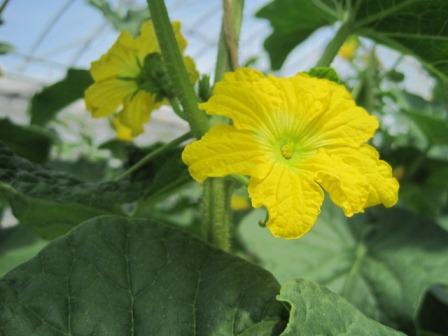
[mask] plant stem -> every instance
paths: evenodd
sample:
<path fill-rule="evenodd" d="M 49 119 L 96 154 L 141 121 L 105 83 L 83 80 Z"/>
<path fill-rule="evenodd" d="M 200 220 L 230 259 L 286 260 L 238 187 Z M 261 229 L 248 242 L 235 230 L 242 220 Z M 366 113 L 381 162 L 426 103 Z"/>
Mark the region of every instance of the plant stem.
<path fill-rule="evenodd" d="M 233 22 L 233 29 L 231 27 L 228 34 L 229 36 L 233 34 L 234 38 L 230 37 L 230 40 L 235 41 L 236 45 L 236 56 L 239 36 L 240 35 L 243 12 L 244 4 L 244 0 L 233 0 L 231 6 L 225 4 L 228 0 L 224 2 L 224 16 L 219 39 L 217 59 L 215 70 L 215 82 L 221 80 L 225 72 L 236 68 L 238 64 L 231 64 L 231 59 L 228 47 L 229 42 L 226 38 L 226 34 L 225 31 L 228 26 L 232 26 L 229 22 L 229 17 L 226 20 L 226 11 L 228 16 L 232 16 L 230 18 Z"/>
<path fill-rule="evenodd" d="M 170 104 L 173 110 L 181 119 L 186 120 L 185 112 L 182 110 L 179 104 L 178 99 L 174 97 L 174 98 L 169 99 Z"/>
<path fill-rule="evenodd" d="M 149 153 L 139 161 L 123 173 L 114 179 L 116 181 L 120 180 L 128 176 L 156 158 L 167 151 L 175 147 L 184 141 L 189 139 L 192 135 L 191 132 L 187 132 L 179 137 Z"/>
<path fill-rule="evenodd" d="M 230 180 L 223 178 L 210 178 L 205 181 L 203 189 L 202 218 L 202 233 L 205 239 L 220 248 L 227 251 L 231 248 L 231 216 L 230 200 L 232 193 L 232 184 Z M 215 82 L 220 80 L 225 72 L 238 66 L 237 62 L 238 40 L 241 25 L 244 0 L 223 0 L 224 15 L 218 50 L 217 61 L 215 72 Z M 242 179 L 239 179 L 240 184 Z"/>
<path fill-rule="evenodd" d="M 316 67 L 329 67 L 337 54 L 340 48 L 351 33 L 351 21 L 349 20 L 341 25 L 333 38 L 327 46 L 323 54 L 316 65 Z"/>
<path fill-rule="evenodd" d="M 208 119 L 205 113 L 198 108 L 198 101 L 183 61 L 182 56 L 175 38 L 171 23 L 163 0 L 148 0 L 148 5 L 160 48 L 162 56 L 167 66 L 168 74 L 170 78 L 176 94 L 182 106 L 193 133 L 195 137 L 200 138 L 208 129 Z"/>

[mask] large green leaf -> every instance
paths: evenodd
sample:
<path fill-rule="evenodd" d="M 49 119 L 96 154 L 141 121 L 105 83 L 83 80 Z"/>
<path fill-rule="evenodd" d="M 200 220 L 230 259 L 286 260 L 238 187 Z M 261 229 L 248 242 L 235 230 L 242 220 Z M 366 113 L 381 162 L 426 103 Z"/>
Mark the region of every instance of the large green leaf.
<path fill-rule="evenodd" d="M 63 234 L 82 221 L 101 214 L 122 213 L 121 206 L 125 204 L 140 201 L 141 205 L 147 208 L 152 208 L 155 204 L 185 185 L 191 181 L 190 177 L 185 166 L 180 160 L 180 148 L 174 148 L 143 167 L 129 177 L 116 181 L 85 181 L 68 174 L 43 166 L 31 163 L 27 160 L 17 156 L 5 146 L 0 143 L 0 192 L 9 202 L 13 210 L 14 215 L 24 224 L 46 239 L 51 239 Z M 147 152 L 137 149 L 140 153 L 132 158 L 131 164 Z"/>
<path fill-rule="evenodd" d="M 22 225 L 10 228 L 0 230 L 0 276 L 2 276 L 20 264 L 26 261 L 37 254 L 45 245 L 45 242 L 24 227 Z"/>
<path fill-rule="evenodd" d="M 307 280 L 302 279 L 289 282 L 282 286 L 278 300 L 283 301 L 289 304 L 291 308 L 290 322 L 285 330 L 281 336 L 312 335 L 374 336 L 393 336 L 404 335 L 399 332 L 393 330 L 365 316 L 343 298 L 327 289 Z"/>
<path fill-rule="evenodd" d="M 353 17 L 350 29 L 352 33 L 363 35 L 405 53 L 415 56 L 433 71 L 444 77 L 448 77 L 448 63 L 446 57 L 448 50 L 448 27 L 446 20 L 448 13 L 448 2 L 443 0 L 312 0 L 276 0 L 259 10 L 257 16 L 268 19 L 273 27 L 273 34 L 265 41 L 265 46 L 270 56 L 272 67 L 276 69 L 280 68 L 289 52 L 308 37 L 317 29 L 324 26 L 333 24 L 338 21 L 342 21 L 349 16 Z"/>
<path fill-rule="evenodd" d="M 58 82 L 46 87 L 41 91 L 33 96 L 30 103 L 29 112 L 31 116 L 31 123 L 37 125 L 43 126 L 53 119 L 58 112 L 77 100 L 83 97 L 85 89 L 93 82 L 89 72 L 86 70 L 70 68 L 68 70 L 65 78 Z"/>
<path fill-rule="evenodd" d="M 54 136 L 46 130 L 35 125 L 27 126 L 17 125 L 13 123 L 8 119 L 0 119 L 0 141 L 8 145 L 13 150 L 20 155 L 34 162 L 45 162 L 49 156 L 51 146 L 54 140 Z"/>
<path fill-rule="evenodd" d="M 284 307 L 274 300 L 280 287 L 274 277 L 264 270 L 213 248 L 184 232 L 153 222 L 142 220 L 131 220 L 119 217 L 104 216 L 85 222 L 67 235 L 49 244 L 38 256 L 7 274 L 0 282 L 0 334 L 5 336 L 90 335 L 100 336 L 143 335 L 265 335 L 270 336 L 284 313 Z"/>
<path fill-rule="evenodd" d="M 282 282 L 291 279 L 301 277 L 313 280 L 339 293 L 370 317 L 403 330 L 412 330 L 414 318 L 424 292 L 432 285 L 439 282 L 448 282 L 448 233 L 430 221 L 420 220 L 414 215 L 399 209 L 390 209 L 383 211 L 375 211 L 373 215 L 355 217 L 356 221 L 347 221 L 340 210 L 327 203 L 314 229 L 302 239 L 290 241 L 279 240 L 272 237 L 267 230 L 259 227 L 255 224 L 264 218 L 264 214 L 260 211 L 253 212 L 241 225 L 241 236 L 256 258 Z"/>

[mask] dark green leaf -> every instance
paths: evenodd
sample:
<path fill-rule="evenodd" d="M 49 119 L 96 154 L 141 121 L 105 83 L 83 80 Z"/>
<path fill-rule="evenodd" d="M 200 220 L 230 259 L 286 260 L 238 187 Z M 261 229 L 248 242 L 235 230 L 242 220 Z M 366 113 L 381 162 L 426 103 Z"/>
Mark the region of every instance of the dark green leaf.
<path fill-rule="evenodd" d="M 46 130 L 37 126 L 23 126 L 14 124 L 8 119 L 0 119 L 0 141 L 8 145 L 13 150 L 20 155 L 34 162 L 45 162 L 48 158 L 51 146 L 54 140 L 54 136 Z"/>
<path fill-rule="evenodd" d="M 283 63 L 286 57 L 293 48 L 302 42 L 320 27 L 331 25 L 338 21 L 342 21 L 349 16 L 353 17 L 350 29 L 351 33 L 366 36 L 402 52 L 416 57 L 431 70 L 442 77 L 448 78 L 448 64 L 446 60 L 448 49 L 448 27 L 446 20 L 448 13 L 448 2 L 444 0 L 367 0 L 361 1 L 331 0 L 322 0 L 318 1 L 310 0 L 276 0 L 259 10 L 257 16 L 268 19 L 273 29 L 272 33 L 265 42 L 265 47 L 269 54 L 273 69 L 279 69 Z"/>
<path fill-rule="evenodd" d="M 290 305 L 291 309 L 290 321 L 285 330 L 280 336 L 313 335 L 333 335 L 356 336 L 398 336 L 403 334 L 393 330 L 365 316 L 343 298 L 323 287 L 313 282 L 301 279 L 289 282 L 282 286 L 278 300 L 285 302 Z"/>
<path fill-rule="evenodd" d="M 0 280 L 0 333 L 5 336 L 88 335 L 102 336 L 141 335 L 245 335 L 272 335 L 274 327 L 280 322 L 284 307 L 274 300 L 280 286 L 270 274 L 264 270 L 209 246 L 186 233 L 154 222 L 107 216 L 93 219 L 79 226 L 66 236 L 51 243 L 35 258 L 12 271 Z"/>
<path fill-rule="evenodd" d="M 89 4 L 98 9 L 103 15 L 108 22 L 118 31 L 128 31 L 135 35 L 138 33 L 140 27 L 143 22 L 149 19 L 149 13 L 146 8 L 134 9 L 129 10 L 124 14 L 120 13 L 119 11 L 112 8 L 109 3 L 105 0 L 88 0 Z"/>
<path fill-rule="evenodd" d="M 399 209 L 377 210 L 376 218 L 358 215 L 354 221 L 347 222 L 340 210 L 328 204 L 323 210 L 313 230 L 301 239 L 290 241 L 279 240 L 272 237 L 266 229 L 261 228 L 256 224 L 265 217 L 262 212 L 255 212 L 241 224 L 241 236 L 256 258 L 282 282 L 286 280 L 301 277 L 313 280 L 339 293 L 369 317 L 401 330 L 413 330 L 413 322 L 423 294 L 431 285 L 441 282 L 448 282 L 448 233 L 434 223 L 420 219 L 414 215 Z"/>
<path fill-rule="evenodd" d="M 337 20 L 338 15 L 332 8 L 328 11 L 318 7 L 316 2 L 309 0 L 278 0 L 270 2 L 257 13 L 257 17 L 268 19 L 273 29 L 273 33 L 267 38 L 264 44 L 265 48 L 268 52 L 270 57 L 272 68 L 276 70 L 280 69 L 290 51 L 292 51 L 295 47 L 306 39 L 318 28 L 331 24 Z M 324 4 L 325 8 L 329 5 Z"/>
<path fill-rule="evenodd" d="M 16 226 L 16 227 L 0 230 L 0 276 L 2 276 L 18 265 L 28 260 L 44 247 L 46 243 L 24 227 L 25 226 Z"/>
<path fill-rule="evenodd" d="M 418 322 L 419 329 L 433 333 L 433 335 L 448 335 L 448 319 L 446 318 L 448 315 L 448 285 L 437 285 L 427 292 L 419 311 Z"/>
<path fill-rule="evenodd" d="M 83 97 L 85 91 L 93 82 L 89 72 L 87 70 L 77 69 L 68 69 L 66 76 L 63 80 L 46 87 L 40 92 L 34 95 L 30 102 L 29 112 L 31 116 L 31 123 L 37 125 L 45 125 L 55 117 L 58 112 L 70 104 Z"/>

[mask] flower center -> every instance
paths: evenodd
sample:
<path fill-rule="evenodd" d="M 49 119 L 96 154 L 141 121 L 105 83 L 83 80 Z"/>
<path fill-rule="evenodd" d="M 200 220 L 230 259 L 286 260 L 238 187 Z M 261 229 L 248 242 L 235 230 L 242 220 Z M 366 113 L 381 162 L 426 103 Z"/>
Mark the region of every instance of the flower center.
<path fill-rule="evenodd" d="M 284 144 L 283 144 L 280 150 L 283 157 L 288 160 L 293 156 L 295 147 L 293 142 L 288 142 Z"/>

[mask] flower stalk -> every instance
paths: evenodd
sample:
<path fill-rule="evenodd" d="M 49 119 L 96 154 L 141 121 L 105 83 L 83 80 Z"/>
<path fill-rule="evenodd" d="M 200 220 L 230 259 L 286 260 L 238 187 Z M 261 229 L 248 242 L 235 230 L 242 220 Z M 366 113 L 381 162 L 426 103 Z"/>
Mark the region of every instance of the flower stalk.
<path fill-rule="evenodd" d="M 154 26 L 162 56 L 166 64 L 169 76 L 175 92 L 182 106 L 193 133 L 195 137 L 200 138 L 208 129 L 208 119 L 205 113 L 198 108 L 198 100 L 192 86 L 186 69 L 178 46 L 175 37 L 168 15 L 166 7 L 163 0 L 148 0 L 148 6 Z"/>
<path fill-rule="evenodd" d="M 229 250 L 231 247 L 231 212 L 230 201 L 232 193 L 232 181 L 224 178 L 209 178 L 204 182 L 202 212 L 202 231 L 205 239 L 224 250 Z M 220 36 L 215 73 L 215 82 L 219 81 L 223 76 L 226 71 L 233 70 L 238 66 L 238 39 L 241 26 L 244 0 L 223 0 L 224 16 Z"/>
<path fill-rule="evenodd" d="M 329 67 L 336 56 L 339 50 L 345 41 L 351 34 L 351 20 L 348 20 L 341 25 L 333 38 L 327 46 L 324 51 L 324 52 L 318 62 L 317 61 L 316 67 Z"/>
<path fill-rule="evenodd" d="M 183 142 L 191 138 L 192 135 L 191 132 L 187 132 L 179 137 L 149 153 L 139 161 L 123 173 L 114 179 L 116 181 L 120 180 L 128 176 L 150 162 L 169 150 L 177 146 Z"/>

